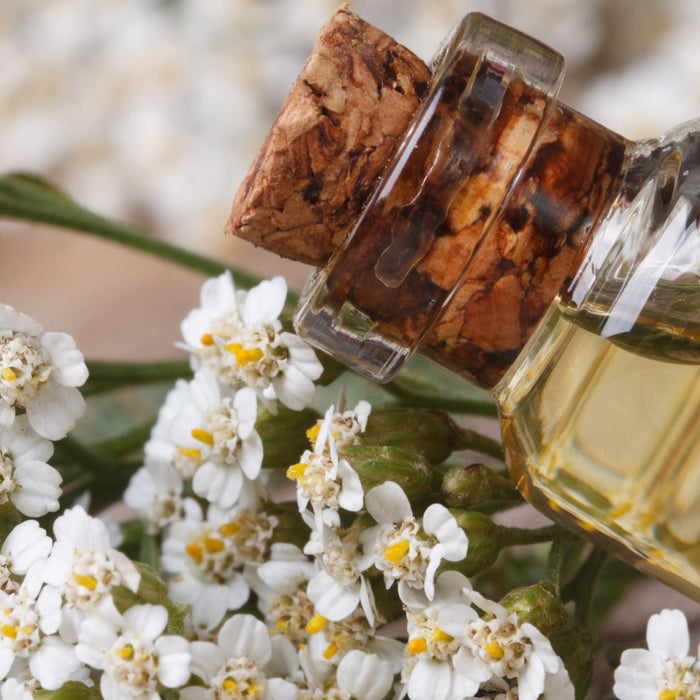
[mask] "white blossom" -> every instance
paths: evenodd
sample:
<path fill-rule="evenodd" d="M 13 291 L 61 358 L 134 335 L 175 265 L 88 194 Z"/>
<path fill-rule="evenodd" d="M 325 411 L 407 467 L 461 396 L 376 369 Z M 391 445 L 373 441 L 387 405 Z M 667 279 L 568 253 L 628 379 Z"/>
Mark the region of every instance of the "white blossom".
<path fill-rule="evenodd" d="M 135 593 L 139 587 L 140 575 L 136 567 L 126 555 L 111 547 L 109 532 L 105 524 L 97 518 L 89 516 L 81 506 L 75 506 L 62 514 L 54 523 L 55 540 L 51 553 L 42 570 L 42 576 L 46 583 L 55 588 L 65 600 L 62 612 L 61 635 L 69 641 L 76 641 L 78 628 L 88 613 L 98 612 L 102 615 L 113 618 L 117 615 L 111 593 L 116 586 L 123 585 Z"/>
<path fill-rule="evenodd" d="M 201 290 L 200 307 L 191 311 L 180 325 L 186 348 L 190 353 L 193 369 L 208 367 L 224 385 L 247 385 L 255 391 L 269 409 L 274 411 L 275 399 L 296 411 L 310 404 L 315 391 L 314 381 L 321 376 L 322 367 L 311 347 L 295 334 L 284 331 L 278 317 L 283 308 L 287 292 L 285 279 L 278 277 L 264 281 L 248 291 L 237 291 L 229 271 L 220 276 L 206 281 Z"/>
<path fill-rule="evenodd" d="M 454 667 L 459 674 L 470 682 L 479 685 L 495 677 L 517 682 L 519 700 L 537 700 L 544 691 L 546 675 L 562 677 L 565 672 L 563 663 L 553 650 L 550 641 L 531 623 L 520 623 L 515 613 L 509 613 L 503 606 L 480 595 L 467 582 L 462 591 L 468 602 L 447 605 L 438 613 L 438 623 L 441 630 L 452 637 L 460 645 L 453 657 Z M 573 700 L 574 694 L 573 684 L 564 682 L 561 691 L 562 700 Z M 472 604 L 486 613 L 485 617 L 480 616 Z"/>
<path fill-rule="evenodd" d="M 184 483 L 180 472 L 168 461 L 154 457 L 146 457 L 144 465 L 133 474 L 124 493 L 124 503 L 138 512 L 147 532 L 151 534 L 159 533 L 172 523 L 183 518 L 185 511 L 185 500 L 183 494 Z"/>
<path fill-rule="evenodd" d="M 192 641 L 192 671 L 205 682 L 205 688 L 197 687 L 186 688 L 180 693 L 183 700 L 217 700 L 221 698 L 258 698 L 262 700 L 297 700 L 298 688 L 292 683 L 280 677 L 269 677 L 266 668 L 272 658 L 273 647 L 266 626 L 252 615 L 237 614 L 226 621 L 220 629 L 216 644 L 205 641 Z"/>
<path fill-rule="evenodd" d="M 168 581 L 170 593 L 174 600 L 191 605 L 189 617 L 195 630 L 211 630 L 219 624 L 228 610 L 235 610 L 247 601 L 250 591 L 241 572 L 244 561 L 235 538 L 241 526 L 233 520 L 228 522 L 204 520 L 202 512 L 191 512 L 188 519 L 172 524 L 162 546 L 161 565 L 171 576 Z"/>
<path fill-rule="evenodd" d="M 465 600 L 464 589 L 469 585 L 466 577 L 456 571 L 447 571 L 437 576 L 433 600 L 428 599 L 424 590 L 405 588 L 403 599 L 406 611 L 408 638 L 401 675 L 408 696 L 413 700 L 460 700 L 471 697 L 478 691 L 479 683 L 465 677 L 457 671 L 453 662 L 460 645 L 458 641 L 444 630 L 438 621 L 440 613 L 447 606 Z"/>
<path fill-rule="evenodd" d="M 42 327 L 35 320 L 7 305 L 0 304 L 0 424 L 12 423 L 17 410 L 25 409 L 30 426 L 40 435 L 51 440 L 61 439 L 73 428 L 76 420 L 84 414 L 85 402 L 77 388 L 86 381 L 88 373 L 84 360 L 72 337 L 64 333 L 44 332 Z"/>
<path fill-rule="evenodd" d="M 360 538 L 364 551 L 361 567 L 366 569 L 373 565 L 383 573 L 386 587 L 390 587 L 395 580 L 399 580 L 400 592 L 406 587 L 424 588 L 428 599 L 432 598 L 434 591 L 434 577 L 441 560 L 460 561 L 467 555 L 468 538 L 444 505 L 435 503 L 429 506 L 420 520 L 413 517 L 410 501 L 400 486 L 390 481 L 373 488 L 365 495 L 366 509 L 379 524 L 364 531 Z"/>
<path fill-rule="evenodd" d="M 312 450 L 318 438 L 322 431 L 329 431 L 334 441 L 337 450 L 342 450 L 354 445 L 358 444 L 360 435 L 366 430 L 367 423 L 371 410 L 371 405 L 368 401 L 360 400 L 355 407 L 341 412 L 333 409 L 328 426 L 324 428 L 324 422 L 327 418 L 318 420 L 315 425 L 307 431 L 307 435 L 312 445 Z"/>
<path fill-rule="evenodd" d="M 349 616 L 360 605 L 369 623 L 374 625 L 375 615 L 374 602 L 371 588 L 360 566 L 361 549 L 356 538 L 351 534 L 341 538 L 334 530 L 324 527 L 324 533 L 321 538 L 323 544 L 317 558 L 321 568 L 310 580 L 307 587 L 307 594 L 321 616 L 330 620 L 337 621 Z"/>
<path fill-rule="evenodd" d="M 58 510 L 62 479 L 59 473 L 47 463 L 53 453 L 53 443 L 39 435 L 30 427 L 28 415 L 19 415 L 8 425 L 0 425 L 0 505 L 10 500 L 19 512 L 30 517 L 38 517 Z"/>
<path fill-rule="evenodd" d="M 332 422 L 334 414 L 334 406 L 329 406 L 314 441 L 314 451 L 306 450 L 301 457 L 300 462 L 287 469 L 287 477 L 295 481 L 297 488 L 297 503 L 301 512 L 311 505 L 316 521 L 316 529 L 320 531 L 323 525 L 336 526 L 340 523 L 338 512 L 340 508 L 352 512 L 358 512 L 363 507 L 364 493 L 359 476 L 346 459 L 339 458 L 332 431 Z"/>
<path fill-rule="evenodd" d="M 135 605 L 127 610 L 116 623 L 94 616 L 87 617 L 81 625 L 75 653 L 78 658 L 89 666 L 102 671 L 100 678 L 100 690 L 104 700 L 121 700 L 126 697 L 134 697 L 143 700 L 159 700 L 158 684 L 172 689 L 183 685 L 190 677 L 190 646 L 185 638 L 174 635 L 163 635 L 169 618 L 166 609 L 158 605 Z"/>
<path fill-rule="evenodd" d="M 652 615 L 648 621 L 646 635 L 647 649 L 628 649 L 622 653 L 620 664 L 614 672 L 615 683 L 613 689 L 615 696 L 621 700 L 694 700 L 700 696 L 700 646 L 696 656 L 689 656 L 689 633 L 686 617 L 681 610 L 664 609 L 660 613 Z"/>
<path fill-rule="evenodd" d="M 33 677 L 44 689 L 53 690 L 60 688 L 66 681 L 84 679 L 83 666 L 75 654 L 74 647 L 61 639 L 56 633 L 61 619 L 61 603 L 60 596 L 55 589 L 43 587 L 37 596 L 26 587 L 21 587 L 17 592 L 9 593 L 0 590 L 0 680 L 10 673 L 18 660 L 25 660 Z"/>
<path fill-rule="evenodd" d="M 232 397 L 222 393 L 215 376 L 207 369 L 200 369 L 188 386 L 188 399 L 181 406 L 171 425 L 171 438 L 181 454 L 190 456 L 196 463 L 193 476 L 192 486 L 195 493 L 222 508 L 228 508 L 236 503 L 243 487 L 244 479 L 251 481 L 258 477 L 262 463 L 263 451 L 261 438 L 254 428 L 257 417 L 257 404 L 255 392 L 247 387 L 239 388 Z"/>
<path fill-rule="evenodd" d="M 52 540 L 35 520 L 27 520 L 20 523 L 12 529 L 3 542 L 0 548 L 0 589 L 8 593 L 16 592 L 20 587 L 10 576 L 24 577 L 23 586 L 29 590 L 31 594 L 37 594 L 41 585 L 40 572 L 52 548 Z"/>

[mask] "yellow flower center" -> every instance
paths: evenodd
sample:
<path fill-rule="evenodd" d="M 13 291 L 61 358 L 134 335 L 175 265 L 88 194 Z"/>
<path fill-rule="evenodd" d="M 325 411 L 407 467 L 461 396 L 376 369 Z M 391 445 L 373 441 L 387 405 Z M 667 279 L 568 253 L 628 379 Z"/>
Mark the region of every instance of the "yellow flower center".
<path fill-rule="evenodd" d="M 205 430 L 198 428 L 196 428 L 191 431 L 192 437 L 199 441 L 208 445 L 213 446 L 214 444 L 214 439 L 211 433 Z"/>
<path fill-rule="evenodd" d="M 320 614 L 316 614 L 311 618 L 307 624 L 306 630 L 310 634 L 314 634 L 318 632 L 322 629 L 326 622 L 326 618 Z"/>
<path fill-rule="evenodd" d="M 200 341 L 201 342 L 203 346 L 211 346 L 215 344 L 214 336 L 210 333 L 206 333 L 201 336 Z"/>
<path fill-rule="evenodd" d="M 427 643 L 425 639 L 421 638 L 414 638 L 408 642 L 407 647 L 408 652 L 412 654 L 419 654 L 425 652 L 427 649 Z"/>
<path fill-rule="evenodd" d="M 403 540 L 394 544 L 387 546 L 384 553 L 384 558 L 396 565 L 404 556 L 405 556 L 409 549 L 409 542 Z"/>
<path fill-rule="evenodd" d="M 499 661 L 504 656 L 504 652 L 502 648 L 499 644 L 495 642 L 490 643 L 486 644 L 486 650 L 491 657 Z"/>
<path fill-rule="evenodd" d="M 0 373 L 3 379 L 9 382 L 16 380 L 16 373 L 9 367 L 4 367 Z"/>
<path fill-rule="evenodd" d="M 263 351 L 259 348 L 246 349 L 239 343 L 230 343 L 224 347 L 227 351 L 235 355 L 236 361 L 239 366 L 244 366 L 251 362 L 258 360 L 263 357 Z"/>
<path fill-rule="evenodd" d="M 288 479 L 293 480 L 297 480 L 301 483 L 303 483 L 303 476 L 308 464 L 304 463 L 298 463 L 291 466 L 287 469 L 286 475 Z"/>
<path fill-rule="evenodd" d="M 73 573 L 72 576 L 73 580 L 81 586 L 85 587 L 89 590 L 94 591 L 97 587 L 98 583 L 96 579 L 90 576 Z"/>

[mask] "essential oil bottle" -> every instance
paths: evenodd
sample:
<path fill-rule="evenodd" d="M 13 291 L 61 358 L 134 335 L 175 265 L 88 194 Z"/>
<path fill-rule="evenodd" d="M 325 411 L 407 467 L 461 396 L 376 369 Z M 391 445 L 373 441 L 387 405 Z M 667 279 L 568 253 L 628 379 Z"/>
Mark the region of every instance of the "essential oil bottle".
<path fill-rule="evenodd" d="M 430 92 L 345 243 L 309 281 L 294 323 L 303 336 L 360 372 L 387 382 L 415 350 L 490 391 L 498 406 L 509 469 L 528 500 L 556 520 L 579 530 L 651 575 L 700 600 L 700 128 L 700 120 L 683 125 L 661 138 L 634 143 L 590 120 L 556 99 L 564 68 L 561 56 L 537 41 L 480 14 L 470 14 L 445 41 L 436 58 Z"/>

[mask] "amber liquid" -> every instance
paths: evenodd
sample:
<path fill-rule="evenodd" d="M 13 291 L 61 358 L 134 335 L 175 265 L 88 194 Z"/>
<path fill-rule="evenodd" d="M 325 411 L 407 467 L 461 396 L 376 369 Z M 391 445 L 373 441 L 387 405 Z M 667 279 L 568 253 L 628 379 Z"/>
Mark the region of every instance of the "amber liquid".
<path fill-rule="evenodd" d="M 651 575 L 700 600 L 700 345 L 689 353 L 687 335 L 682 341 L 684 362 L 665 361 L 634 352 L 591 331 L 567 318 L 555 304 L 530 342 L 494 392 L 501 410 L 503 436 L 512 475 L 528 500 L 554 519 L 580 528 L 586 535 Z M 669 335 L 667 345 L 673 347 L 673 337 Z"/>

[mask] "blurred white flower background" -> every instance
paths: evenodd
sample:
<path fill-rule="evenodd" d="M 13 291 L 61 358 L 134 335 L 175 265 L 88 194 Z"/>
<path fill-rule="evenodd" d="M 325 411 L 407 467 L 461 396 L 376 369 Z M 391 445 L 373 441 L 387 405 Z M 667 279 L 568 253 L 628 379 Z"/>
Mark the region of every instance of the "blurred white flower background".
<path fill-rule="evenodd" d="M 231 202 L 286 93 L 310 51 L 318 30 L 339 4 L 337 0 L 4 0 L 0 4 L 0 171 L 33 171 L 49 178 L 84 205 L 104 215 L 130 222 L 158 236 L 267 276 L 281 272 L 299 289 L 309 270 L 222 235 Z M 629 138 L 653 137 L 682 121 L 700 115 L 700 2 L 689 0 L 351 0 L 349 8 L 393 36 L 428 61 L 442 38 L 467 11 L 482 11 L 531 34 L 565 54 L 567 69 L 561 100 Z M 89 357 L 143 359 L 176 355 L 172 345 L 183 312 L 197 300 L 201 277 L 76 234 L 0 221 L 0 299 L 40 320 L 47 327 L 66 330 Z M 635 637 L 658 605 L 685 607 L 697 629 L 700 613 L 681 596 L 651 583 L 609 625 L 622 642 Z"/>

